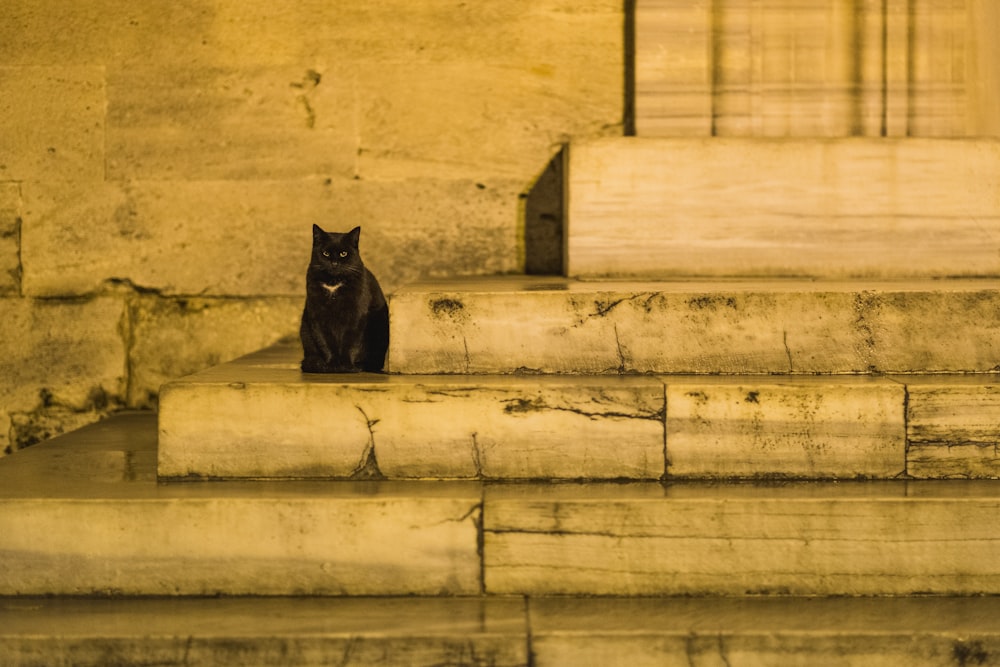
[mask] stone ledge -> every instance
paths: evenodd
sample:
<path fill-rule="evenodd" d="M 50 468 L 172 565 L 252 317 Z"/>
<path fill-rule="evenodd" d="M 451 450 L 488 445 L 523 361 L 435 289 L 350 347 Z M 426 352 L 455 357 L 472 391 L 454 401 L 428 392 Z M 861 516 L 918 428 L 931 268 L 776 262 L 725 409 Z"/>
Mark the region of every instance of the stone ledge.
<path fill-rule="evenodd" d="M 214 664 L 253 664 L 261 667 L 324 664 L 385 665 L 491 664 L 497 667 L 586 665 L 741 664 L 815 665 L 820 664 L 985 664 L 1000 648 L 1000 609 L 994 598 L 823 599 L 551 598 L 494 598 L 438 599 L 406 598 L 297 598 L 189 599 L 113 599 L 21 598 L 0 600 L 0 661 L 12 667 L 73 662 L 92 664 Z"/>
<path fill-rule="evenodd" d="M 392 372 L 405 374 L 538 372 L 545 373 L 848 374 L 869 373 L 988 372 L 1000 368 L 1000 291 L 994 281 L 961 280 L 880 282 L 874 281 L 744 280 L 623 282 L 511 276 L 491 279 L 454 280 L 416 284 L 398 290 L 389 300 L 394 324 L 388 363 Z"/>
<path fill-rule="evenodd" d="M 477 484 L 445 483 L 429 485 L 371 482 L 345 485 L 299 482 L 158 485 L 155 474 L 156 436 L 154 415 L 134 414 L 111 419 L 0 460 L 0 559 L 6 564 L 0 574 L 0 595 L 299 595 L 469 595 L 481 592 L 478 547 L 482 489 Z"/>

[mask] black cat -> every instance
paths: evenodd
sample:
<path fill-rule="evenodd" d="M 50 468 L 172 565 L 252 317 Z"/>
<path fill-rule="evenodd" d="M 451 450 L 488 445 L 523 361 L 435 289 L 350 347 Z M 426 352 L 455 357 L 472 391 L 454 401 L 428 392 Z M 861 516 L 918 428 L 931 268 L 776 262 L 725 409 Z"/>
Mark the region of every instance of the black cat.
<path fill-rule="evenodd" d="M 312 373 L 378 372 L 382 370 L 389 341 L 389 318 L 387 302 L 376 278 L 364 265 L 358 251 L 360 226 L 345 234 L 327 232 L 314 224 L 312 254 L 306 277 L 306 301 L 301 323 L 300 334 L 304 352 L 301 368 L 303 372 Z"/>

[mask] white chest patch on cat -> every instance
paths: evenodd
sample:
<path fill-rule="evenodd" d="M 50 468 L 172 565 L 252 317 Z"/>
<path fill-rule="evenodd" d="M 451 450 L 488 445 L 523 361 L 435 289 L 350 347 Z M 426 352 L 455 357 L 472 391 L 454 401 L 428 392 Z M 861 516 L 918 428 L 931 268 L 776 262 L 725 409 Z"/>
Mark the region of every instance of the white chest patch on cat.
<path fill-rule="evenodd" d="M 321 283 L 322 287 L 331 295 L 335 294 L 338 290 L 344 283 L 338 283 L 334 285 L 330 285 L 325 283 Z"/>

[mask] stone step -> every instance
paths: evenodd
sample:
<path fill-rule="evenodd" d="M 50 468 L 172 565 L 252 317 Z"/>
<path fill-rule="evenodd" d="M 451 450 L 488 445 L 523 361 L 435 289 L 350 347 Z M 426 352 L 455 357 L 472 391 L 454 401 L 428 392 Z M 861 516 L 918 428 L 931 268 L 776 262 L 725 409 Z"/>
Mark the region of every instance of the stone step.
<path fill-rule="evenodd" d="M 482 590 L 478 546 L 482 488 L 476 483 L 361 482 L 343 485 L 318 482 L 241 482 L 162 485 L 156 479 L 156 417 L 152 414 L 130 414 L 105 421 L 0 459 L 0 595 L 391 595 L 470 595 Z"/>
<path fill-rule="evenodd" d="M 618 137 L 571 145 L 567 172 L 566 275 L 642 279 L 733 276 L 895 279 L 959 277 L 995 277 L 1000 274 L 1000 141 L 993 139 L 921 139 L 853 138 L 849 139 L 657 138 Z"/>
<path fill-rule="evenodd" d="M 995 280 L 847 281 L 768 280 L 624 282 L 512 276 L 499 278 L 422 283 L 399 289 L 390 299 L 392 330 L 388 364 L 391 372 L 405 374 L 546 373 L 605 373 L 788 374 L 988 372 L 1000 369 L 1000 285 Z"/>
<path fill-rule="evenodd" d="M 164 479 L 362 478 L 488 480 L 636 480 L 728 478 L 807 479 L 1000 477 L 1000 458 L 994 447 L 1000 439 L 1000 378 L 996 374 L 880 376 L 513 375 L 491 376 L 304 375 L 296 368 L 302 352 L 297 345 L 283 344 L 165 385 L 160 398 L 158 471 Z"/>
<path fill-rule="evenodd" d="M 120 416 L 0 459 L 0 596 L 40 595 L 159 596 L 253 595 L 423 596 L 588 595 L 961 595 L 1000 594 L 1000 565 L 993 556 L 1000 545 L 1000 484 L 984 481 L 879 481 L 751 483 L 659 482 L 598 483 L 376 482 L 214 482 L 158 483 L 153 470 L 156 426 L 153 414 Z"/>
<path fill-rule="evenodd" d="M 700 665 L 704 664 L 798 666 L 829 665 L 993 665 L 1000 646 L 1000 603 L 994 598 L 761 599 L 663 598 L 392 598 L 80 599 L 28 597 L 0 600 L 0 663 L 10 667 L 71 664 L 102 665 L 247 665 L 289 667 L 309 665 L 404 665 L 408 667 L 439 665 L 489 665 L 513 667 Z"/>

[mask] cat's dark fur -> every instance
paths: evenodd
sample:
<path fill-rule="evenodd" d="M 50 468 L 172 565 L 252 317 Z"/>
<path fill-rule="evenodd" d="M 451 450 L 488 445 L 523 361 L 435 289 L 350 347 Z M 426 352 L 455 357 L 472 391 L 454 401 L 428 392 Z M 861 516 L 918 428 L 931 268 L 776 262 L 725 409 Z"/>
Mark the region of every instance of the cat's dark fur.
<path fill-rule="evenodd" d="M 363 263 L 358 250 L 360 226 L 347 233 L 329 233 L 314 224 L 312 254 L 306 277 L 306 300 L 301 323 L 300 334 L 304 352 L 301 370 L 308 373 L 378 372 L 383 368 L 389 340 L 389 317 L 387 303 L 378 281 Z"/>

